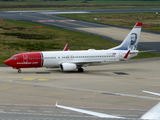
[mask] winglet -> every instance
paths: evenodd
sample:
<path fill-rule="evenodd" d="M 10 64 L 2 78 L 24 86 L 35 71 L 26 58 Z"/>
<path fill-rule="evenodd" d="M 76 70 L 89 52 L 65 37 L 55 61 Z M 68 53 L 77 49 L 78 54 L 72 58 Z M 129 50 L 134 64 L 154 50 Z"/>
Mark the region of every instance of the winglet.
<path fill-rule="evenodd" d="M 127 59 L 130 53 L 130 49 L 123 58 L 126 59 Z"/>
<path fill-rule="evenodd" d="M 68 51 L 68 43 L 67 43 L 64 48 L 63 51 Z"/>

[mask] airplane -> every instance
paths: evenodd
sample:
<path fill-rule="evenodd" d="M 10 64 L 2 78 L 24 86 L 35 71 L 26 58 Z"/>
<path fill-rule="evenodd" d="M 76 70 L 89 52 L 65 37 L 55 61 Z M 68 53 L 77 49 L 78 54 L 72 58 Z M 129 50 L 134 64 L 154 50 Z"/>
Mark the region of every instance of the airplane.
<path fill-rule="evenodd" d="M 119 116 L 112 115 L 103 113 L 96 112 L 82 109 L 70 107 L 61 105 L 58 105 L 57 102 L 55 106 L 59 108 L 65 109 L 78 112 L 86 114 L 91 115 L 102 118 L 106 118 L 123 119 L 121 120 L 125 119 L 130 120 L 128 119 L 135 120 L 137 119 L 133 118 L 127 118 Z M 143 115 L 142 115 L 140 119 L 137 120 L 160 120 L 160 103 L 159 103 L 156 105 Z"/>
<path fill-rule="evenodd" d="M 135 25 L 130 32 L 126 37 L 122 43 L 120 45 L 107 50 L 97 50 L 93 49 L 85 50 L 73 51 L 69 51 L 67 48 L 67 51 L 50 51 L 34 52 L 30 52 L 22 53 L 14 55 L 10 58 L 3 62 L 5 63 L 5 64 L 14 68 L 14 69 L 18 69 L 18 72 L 21 73 L 21 68 L 35 68 L 39 67 L 56 68 L 60 68 L 61 71 L 73 71 L 78 70 L 78 72 L 84 72 L 83 67 L 95 65 L 102 65 L 115 62 L 128 60 L 133 57 L 137 55 L 138 55 L 139 51 L 138 52 L 137 47 L 141 31 L 142 25 L 141 21 L 140 22 L 135 24 Z"/>

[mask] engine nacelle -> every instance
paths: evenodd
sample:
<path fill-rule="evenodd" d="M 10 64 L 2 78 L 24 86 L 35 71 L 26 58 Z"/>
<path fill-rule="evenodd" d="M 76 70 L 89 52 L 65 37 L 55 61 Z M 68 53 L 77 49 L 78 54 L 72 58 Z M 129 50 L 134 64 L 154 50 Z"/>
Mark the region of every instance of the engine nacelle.
<path fill-rule="evenodd" d="M 73 71 L 77 69 L 77 68 L 76 64 L 72 63 L 63 63 L 61 64 L 60 65 L 60 70 L 63 71 Z"/>

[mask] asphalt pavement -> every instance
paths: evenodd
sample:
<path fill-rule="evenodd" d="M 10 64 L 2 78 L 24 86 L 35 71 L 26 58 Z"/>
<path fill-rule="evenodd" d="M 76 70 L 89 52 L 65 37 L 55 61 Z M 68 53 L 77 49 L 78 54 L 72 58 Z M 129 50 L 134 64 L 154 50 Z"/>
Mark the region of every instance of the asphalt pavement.
<path fill-rule="evenodd" d="M 160 100 L 159 96 L 156 96 L 141 92 L 144 90 L 155 92 L 159 92 L 160 81 L 159 80 L 160 75 L 159 74 L 160 70 L 159 63 L 160 58 L 152 58 L 148 59 L 141 59 L 131 60 L 127 62 L 120 62 L 118 63 L 100 66 L 90 66 L 86 67 L 84 73 L 72 72 L 62 72 L 58 69 L 34 68 L 27 68 L 22 69 L 22 73 L 17 73 L 17 70 L 15 70 L 10 67 L 0 67 L 0 119 L 5 120 L 28 120 L 26 119 L 34 120 L 38 119 L 41 120 L 45 120 L 49 119 L 54 120 L 100 120 L 101 118 L 96 117 L 55 107 L 55 104 L 58 100 L 58 104 L 93 111 L 130 118 L 137 118 L 133 120 L 135 120 L 141 117 L 146 111 L 150 109 L 157 104 Z"/>

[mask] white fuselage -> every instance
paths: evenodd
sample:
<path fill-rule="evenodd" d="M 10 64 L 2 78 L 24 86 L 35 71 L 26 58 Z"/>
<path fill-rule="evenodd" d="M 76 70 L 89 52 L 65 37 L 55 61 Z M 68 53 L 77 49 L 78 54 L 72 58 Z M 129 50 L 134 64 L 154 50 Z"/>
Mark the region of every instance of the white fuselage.
<path fill-rule="evenodd" d="M 83 51 L 53 51 L 55 52 L 50 51 L 46 52 L 42 52 L 43 56 L 43 67 L 60 67 L 58 66 L 62 63 L 68 63 L 83 64 L 83 66 L 93 65 L 100 64 L 105 64 L 109 63 L 123 60 L 124 55 L 128 52 L 124 50 L 85 50 Z M 128 59 L 132 56 L 130 55 L 129 55 Z"/>

